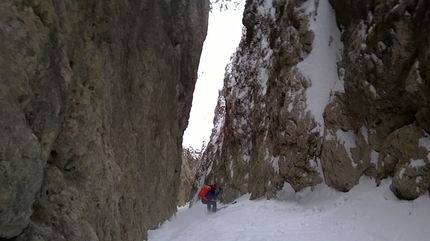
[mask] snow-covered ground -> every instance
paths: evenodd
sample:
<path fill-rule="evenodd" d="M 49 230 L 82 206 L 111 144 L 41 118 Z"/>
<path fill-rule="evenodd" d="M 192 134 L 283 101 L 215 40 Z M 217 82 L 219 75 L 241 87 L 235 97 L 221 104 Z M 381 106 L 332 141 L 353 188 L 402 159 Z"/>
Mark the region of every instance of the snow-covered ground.
<path fill-rule="evenodd" d="M 378 188 L 374 181 L 363 176 L 360 180 L 360 184 L 347 193 L 341 193 L 322 184 L 316 187 L 312 193 L 309 188 L 296 194 L 291 187 L 287 187 L 278 193 L 278 200 L 261 200 L 249 201 L 249 195 L 241 197 L 237 203 L 215 213 L 208 213 L 205 206 L 201 204 L 195 205 L 191 208 L 183 207 L 179 209 L 177 215 L 168 220 L 157 230 L 149 231 L 149 241 L 168 241 L 172 240 L 189 241 L 278 241 L 355 241 L 425 241 L 430 240 L 430 197 L 428 193 L 413 201 L 401 201 L 396 198 L 389 189 L 390 180 L 384 180 Z"/>

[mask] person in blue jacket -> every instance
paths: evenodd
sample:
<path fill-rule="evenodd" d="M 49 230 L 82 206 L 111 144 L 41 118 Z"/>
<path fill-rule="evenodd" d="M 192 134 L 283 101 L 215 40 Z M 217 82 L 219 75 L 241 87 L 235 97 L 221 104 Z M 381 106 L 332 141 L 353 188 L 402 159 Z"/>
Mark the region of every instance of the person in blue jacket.
<path fill-rule="evenodd" d="M 212 207 L 212 212 L 216 212 L 217 210 L 216 198 L 217 198 L 220 193 L 221 188 L 218 189 L 218 187 L 216 183 L 212 185 L 210 185 L 211 188 L 203 198 L 201 199 L 202 203 L 207 205 L 207 210 L 210 211 Z"/>

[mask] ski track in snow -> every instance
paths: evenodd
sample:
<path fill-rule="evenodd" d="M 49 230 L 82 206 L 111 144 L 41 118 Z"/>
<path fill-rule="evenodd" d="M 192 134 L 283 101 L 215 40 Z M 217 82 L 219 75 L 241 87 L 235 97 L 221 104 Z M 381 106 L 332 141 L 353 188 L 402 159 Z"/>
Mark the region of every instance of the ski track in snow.
<path fill-rule="evenodd" d="M 291 241 L 366 241 L 405 240 L 424 241 L 430 239 L 430 199 L 428 193 L 414 201 L 399 201 L 388 188 L 392 180 L 384 180 L 380 186 L 376 187 L 375 182 L 369 178 L 361 177 L 359 185 L 355 187 L 348 193 L 337 192 L 323 184 L 318 185 L 312 193 L 309 188 L 297 193 L 288 185 L 278 193 L 278 199 L 272 200 L 259 200 L 249 201 L 249 194 L 239 198 L 237 203 L 215 213 L 207 213 L 205 205 L 199 203 L 191 208 L 182 207 L 174 217 L 167 221 L 157 230 L 149 231 L 149 241 L 171 241 L 175 240 L 194 241 Z"/>

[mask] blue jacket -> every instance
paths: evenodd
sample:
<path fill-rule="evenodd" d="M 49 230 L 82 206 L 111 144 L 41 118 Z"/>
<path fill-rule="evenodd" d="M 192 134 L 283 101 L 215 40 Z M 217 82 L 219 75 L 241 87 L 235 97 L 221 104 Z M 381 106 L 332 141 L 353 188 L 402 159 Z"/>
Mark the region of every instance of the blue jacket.
<path fill-rule="evenodd" d="M 220 193 L 219 190 L 217 193 L 216 190 L 213 186 L 211 186 L 211 190 L 207 192 L 208 193 L 204 196 L 206 197 L 210 200 L 211 200 L 217 197 Z"/>

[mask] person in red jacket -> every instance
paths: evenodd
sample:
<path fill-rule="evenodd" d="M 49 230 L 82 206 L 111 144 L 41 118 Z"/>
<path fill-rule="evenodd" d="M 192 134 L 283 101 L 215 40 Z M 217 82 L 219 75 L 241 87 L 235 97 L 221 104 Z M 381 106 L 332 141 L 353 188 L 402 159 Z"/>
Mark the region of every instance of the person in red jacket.
<path fill-rule="evenodd" d="M 207 209 L 209 212 L 212 208 L 212 212 L 216 212 L 217 210 L 217 206 L 216 199 L 220 193 L 221 188 L 218 188 L 218 186 L 216 183 L 212 185 L 210 185 L 210 190 L 208 191 L 207 192 L 204 197 L 201 198 L 202 203 L 207 205 Z"/>

